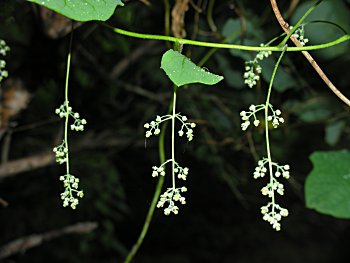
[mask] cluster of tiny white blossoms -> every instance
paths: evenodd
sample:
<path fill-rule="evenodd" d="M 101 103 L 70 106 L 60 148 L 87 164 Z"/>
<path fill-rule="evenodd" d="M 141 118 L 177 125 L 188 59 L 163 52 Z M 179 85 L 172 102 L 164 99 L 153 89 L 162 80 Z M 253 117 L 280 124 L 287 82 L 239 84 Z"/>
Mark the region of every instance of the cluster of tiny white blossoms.
<path fill-rule="evenodd" d="M 63 139 L 63 142 L 59 145 L 53 148 L 53 152 L 55 153 L 56 157 L 56 162 L 59 162 L 57 163 L 62 164 L 66 162 L 67 160 L 68 148 L 66 147 L 66 143 Z"/>
<path fill-rule="evenodd" d="M 4 78 L 8 77 L 8 73 L 5 69 L 6 65 L 6 61 L 1 59 L 0 60 L 0 83 Z M 0 40 L 0 55 L 4 57 L 10 49 L 7 45 L 5 41 L 4 40 Z"/>
<path fill-rule="evenodd" d="M 261 76 L 262 69 L 259 63 L 259 60 L 263 60 L 263 59 L 268 57 L 273 53 L 270 51 L 259 51 L 254 59 L 249 61 L 245 62 L 245 71 L 243 76 L 244 80 L 244 83 L 250 87 L 251 88 L 255 86 L 260 79 L 260 74 Z M 260 44 L 261 48 L 266 46 L 264 44 Z"/>
<path fill-rule="evenodd" d="M 178 214 L 179 207 L 175 204 L 175 202 L 179 202 L 182 204 L 186 204 L 186 200 L 185 197 L 181 196 L 181 193 L 187 191 L 187 188 L 183 186 L 184 187 L 178 188 L 168 188 L 166 192 L 163 193 L 160 197 L 160 199 L 157 204 L 157 207 L 160 208 L 164 207 L 165 204 L 168 204 L 168 206 L 164 208 L 164 214 L 169 216 L 171 212 L 175 214 L 175 215 Z"/>
<path fill-rule="evenodd" d="M 296 38 L 300 43 L 303 47 L 304 46 L 309 42 L 309 39 L 307 38 L 305 38 L 305 34 L 304 25 L 302 25 L 296 29 L 292 36 Z M 293 28 L 293 26 L 290 26 L 290 30 L 294 29 Z"/>
<path fill-rule="evenodd" d="M 179 188 L 175 187 L 175 178 L 186 180 L 189 172 L 189 167 L 181 167 L 176 161 L 174 156 L 172 156 L 172 159 L 169 159 L 159 166 L 152 166 L 152 177 L 165 176 L 166 174 L 166 165 L 171 164 L 172 173 L 173 179 L 173 186 L 169 188 L 161 195 L 157 205 L 158 208 L 164 208 L 164 214 L 167 215 L 174 214 L 178 214 L 179 207 L 174 202 L 178 202 L 182 204 L 186 204 L 185 197 L 181 196 L 181 193 L 187 191 L 187 188 L 183 186 Z M 181 127 L 178 131 L 178 135 L 181 137 L 186 133 L 187 140 L 189 141 L 193 140 L 193 130 L 196 126 L 196 124 L 192 122 L 188 122 L 188 118 L 178 113 L 173 115 L 157 116 L 155 120 L 148 123 L 144 124 L 144 128 L 147 130 L 144 137 L 149 138 L 152 134 L 156 135 L 160 134 L 160 125 L 161 123 L 169 120 L 173 120 L 173 125 L 176 119 L 181 122 Z M 174 154 L 174 149 L 172 149 L 172 150 Z M 173 129 L 173 133 L 175 132 Z"/>
<path fill-rule="evenodd" d="M 260 121 L 257 117 L 256 114 L 260 111 L 265 110 L 266 106 L 265 104 L 257 105 L 253 105 L 253 104 L 249 106 L 249 110 L 247 111 L 241 111 L 240 114 L 242 121 L 241 127 L 243 131 L 247 130 L 251 123 L 251 121 L 253 121 L 253 125 L 257 127 L 260 123 Z M 268 115 L 267 120 L 271 122 L 273 127 L 276 128 L 280 125 L 278 124 L 284 123 L 284 119 L 281 115 L 281 111 L 278 109 L 274 110 L 273 106 L 269 103 L 268 109 L 270 113 L 270 115 Z M 253 117 L 253 120 L 251 120 L 251 117 Z"/>
<path fill-rule="evenodd" d="M 290 166 L 286 164 L 287 165 L 280 165 L 275 162 L 270 162 L 268 158 L 264 158 L 259 161 L 257 166 L 253 174 L 254 179 L 263 178 L 266 174 L 269 168 L 265 167 L 270 166 L 275 171 L 270 171 L 270 179 L 268 184 L 261 189 L 262 195 L 267 196 L 272 200 L 265 206 L 261 206 L 261 212 L 263 216 L 263 220 L 269 222 L 275 230 L 279 231 L 281 228 L 280 222 L 282 218 L 288 216 L 288 210 L 275 203 L 275 191 L 280 195 L 284 195 L 284 187 L 282 183 L 278 182 L 277 178 L 282 177 L 289 180 L 290 174 Z"/>
<path fill-rule="evenodd" d="M 86 123 L 88 122 L 84 119 L 81 119 L 79 113 L 75 112 L 72 111 L 72 107 L 68 106 L 68 108 L 64 102 L 60 107 L 55 110 L 55 113 L 61 118 L 65 118 L 67 115 L 73 118 L 74 119 L 74 123 L 70 125 L 71 130 L 79 131 L 83 131 L 84 129 L 84 125 L 88 124 Z"/>
<path fill-rule="evenodd" d="M 179 201 L 182 204 L 186 204 L 186 202 L 185 197 L 181 196 L 180 192 L 186 192 L 187 188 L 183 186 L 183 187 L 179 188 L 171 187 L 173 188 L 168 188 L 168 190 L 161 195 L 158 203 L 157 206 L 159 208 L 163 207 L 165 203 L 168 203 L 168 207 L 164 207 L 164 215 L 168 215 L 172 212 L 177 215 L 179 207 L 175 206 L 175 201 Z M 185 167 L 181 167 L 175 160 L 174 162 L 174 175 L 179 179 L 181 179 L 185 181 L 189 172 L 189 168 Z M 174 160 L 170 159 L 166 161 L 161 165 L 159 167 L 155 166 L 152 167 L 153 171 L 152 172 L 152 177 L 156 177 L 160 175 L 164 177 L 166 173 L 165 171 L 165 167 L 167 163 L 172 163 L 173 161 Z"/>
<path fill-rule="evenodd" d="M 80 203 L 78 198 L 82 198 L 84 194 L 82 190 L 78 190 L 79 184 L 79 178 L 77 178 L 73 175 L 69 173 L 69 165 L 68 158 L 69 150 L 67 145 L 67 141 L 64 139 L 61 144 L 53 148 L 53 152 L 55 153 L 56 157 L 56 162 L 60 164 L 66 163 L 67 169 L 67 173 L 60 177 L 60 181 L 62 181 L 64 186 L 64 190 L 61 194 L 61 198 L 63 201 L 63 206 L 65 207 L 69 206 L 73 209 L 76 209 L 76 206 Z M 55 112 L 60 118 L 64 118 L 68 119 L 70 117 L 74 119 L 74 123 L 70 126 L 71 130 L 76 131 L 84 131 L 84 125 L 88 122 L 84 119 L 81 119 L 79 113 L 73 112 L 72 107 L 68 106 L 68 102 L 64 102 L 60 107 L 55 110 Z"/>
<path fill-rule="evenodd" d="M 196 126 L 196 124 L 192 122 L 187 122 L 188 118 L 186 116 L 182 115 L 178 112 L 175 116 L 176 120 L 177 118 L 181 123 L 181 127 L 179 131 L 178 130 L 178 134 L 181 138 L 186 132 L 186 136 L 188 140 L 189 141 L 193 140 L 193 130 Z M 152 135 L 159 135 L 160 133 L 160 127 L 159 127 L 161 123 L 166 121 L 172 119 L 172 115 L 158 116 L 160 115 L 158 115 L 155 120 L 144 124 L 144 128 L 148 129 L 145 134 L 145 137 L 148 138 Z"/>
<path fill-rule="evenodd" d="M 175 160 L 174 163 L 174 172 L 178 179 L 181 179 L 185 181 L 189 172 L 189 168 L 185 167 L 184 168 L 179 165 Z M 166 161 L 161 165 L 159 167 L 155 166 L 152 167 L 153 171 L 152 172 L 152 177 L 157 177 L 158 175 L 165 176 L 165 168 L 166 164 L 173 161 L 174 160 L 170 159 Z"/>
<path fill-rule="evenodd" d="M 77 178 L 73 175 L 69 174 L 65 174 L 67 175 L 60 176 L 60 181 L 62 181 L 64 185 L 65 191 L 61 194 L 61 198 L 63 201 L 63 207 L 65 207 L 69 206 L 73 209 L 76 209 L 76 207 L 79 203 L 79 202 L 78 198 L 74 197 L 73 192 L 74 194 L 75 192 L 77 197 L 82 198 L 84 195 L 83 191 L 79 190 L 78 191 L 79 183 L 79 178 Z"/>

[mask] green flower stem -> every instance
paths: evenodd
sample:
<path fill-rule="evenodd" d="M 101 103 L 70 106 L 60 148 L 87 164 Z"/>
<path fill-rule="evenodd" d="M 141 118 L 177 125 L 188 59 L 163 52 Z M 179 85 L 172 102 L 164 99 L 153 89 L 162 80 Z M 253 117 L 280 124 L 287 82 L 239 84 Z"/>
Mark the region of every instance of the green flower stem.
<path fill-rule="evenodd" d="M 70 116 L 69 103 L 68 95 L 69 87 L 69 78 L 70 68 L 71 58 L 72 46 L 73 34 L 73 30 L 71 33 L 69 47 L 69 51 L 67 59 L 65 87 L 65 105 L 66 109 L 64 133 L 64 138 L 66 149 L 68 149 L 68 151 L 66 154 L 66 174 L 68 175 L 70 174 L 69 155 L 68 133 L 69 118 Z"/>
<path fill-rule="evenodd" d="M 186 39 L 181 39 L 169 36 L 159 35 L 145 34 L 133 32 L 109 26 L 110 25 L 102 24 L 112 29 L 115 33 L 132 37 L 136 38 L 149 39 L 174 42 L 174 43 L 187 44 L 197 46 L 211 47 L 218 48 L 231 49 L 235 49 L 260 52 L 258 51 L 283 51 L 285 47 L 275 46 L 268 46 L 263 47 L 259 46 L 249 46 L 234 44 L 217 43 L 209 42 L 205 42 Z M 289 47 L 285 50 L 288 52 L 296 52 L 301 51 L 316 50 L 331 47 L 337 45 L 346 41 L 350 40 L 350 35 L 347 34 L 333 41 L 328 42 L 323 44 L 306 46 L 300 47 Z"/>
<path fill-rule="evenodd" d="M 310 8 L 308 10 L 299 20 L 290 31 L 288 34 L 279 45 L 280 47 L 284 47 L 287 42 L 291 36 L 297 29 L 302 23 L 311 12 L 324 0 L 319 0 Z"/>
<path fill-rule="evenodd" d="M 177 88 L 174 84 L 173 98 L 172 109 L 172 130 L 171 145 L 171 149 L 172 167 L 172 180 L 173 190 L 175 191 L 176 186 L 175 183 L 175 128 L 176 110 L 176 96 Z"/>
<path fill-rule="evenodd" d="M 271 186 L 272 186 L 274 178 L 273 176 L 273 172 L 272 168 L 273 164 L 271 156 L 270 144 L 269 137 L 269 128 L 268 117 L 270 101 L 271 93 L 274 79 L 278 68 L 284 54 L 287 48 L 287 44 L 283 50 L 278 60 L 275 65 L 271 78 L 269 85 L 268 92 L 265 104 L 265 126 L 266 146 L 267 155 L 269 170 L 270 178 L 270 182 Z M 275 197 L 274 190 L 271 197 L 272 203 L 272 215 L 274 215 L 274 209 Z"/>

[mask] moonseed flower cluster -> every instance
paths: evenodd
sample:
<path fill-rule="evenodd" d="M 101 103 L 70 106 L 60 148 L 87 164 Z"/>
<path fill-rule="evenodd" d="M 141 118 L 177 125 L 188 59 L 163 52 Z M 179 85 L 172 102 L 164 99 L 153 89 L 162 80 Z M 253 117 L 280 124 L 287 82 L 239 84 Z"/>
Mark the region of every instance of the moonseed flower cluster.
<path fill-rule="evenodd" d="M 275 203 L 275 193 L 278 193 L 280 195 L 284 195 L 284 187 L 282 183 L 278 182 L 277 178 L 282 177 L 286 179 L 290 178 L 290 166 L 286 164 L 287 165 L 279 165 L 278 163 L 270 161 L 268 158 L 264 158 L 258 162 L 258 165 L 255 169 L 253 176 L 256 179 L 265 177 L 266 174 L 269 170 L 269 183 L 261 189 L 262 195 L 270 197 L 270 202 L 265 206 L 261 206 L 261 212 L 263 216 L 263 220 L 268 221 L 277 232 L 282 228 L 280 222 L 282 218 L 288 216 L 288 210 Z"/>
<path fill-rule="evenodd" d="M 67 169 L 67 173 L 60 177 L 60 181 L 62 181 L 64 186 L 64 190 L 61 194 L 61 198 L 63 201 L 63 206 L 65 207 L 69 206 L 74 210 L 79 203 L 78 198 L 82 198 L 84 194 L 82 190 L 78 190 L 79 184 L 79 178 L 77 178 L 73 175 L 69 173 L 69 151 L 66 139 L 64 139 L 61 144 L 53 148 L 53 152 L 55 153 L 56 157 L 56 161 L 60 164 L 66 163 Z M 68 102 L 63 104 L 54 111 L 61 118 L 68 118 L 70 117 L 74 119 L 74 123 L 70 127 L 72 131 L 84 131 L 84 125 L 88 122 L 84 119 L 81 119 L 79 113 L 72 111 L 72 107 L 68 106 Z"/>
<path fill-rule="evenodd" d="M 265 110 L 266 106 L 265 104 L 257 105 L 253 105 L 253 104 L 249 106 L 249 110 L 247 111 L 241 111 L 240 114 L 242 121 L 241 127 L 243 131 L 247 130 L 251 123 L 251 120 L 253 123 L 255 127 L 256 125 L 256 127 L 260 124 L 260 120 L 257 118 L 256 114 L 260 111 Z M 278 124 L 284 123 L 284 119 L 281 115 L 281 112 L 278 108 L 276 111 L 270 103 L 268 107 L 269 113 L 268 117 L 267 115 L 267 120 L 272 123 L 272 127 L 276 128 L 280 125 Z"/>
<path fill-rule="evenodd" d="M 244 80 L 244 83 L 250 87 L 251 88 L 255 86 L 260 79 L 260 77 L 262 70 L 261 66 L 259 64 L 259 60 L 263 60 L 263 59 L 268 57 L 273 53 L 270 51 L 261 51 L 257 53 L 256 57 L 252 60 L 245 62 L 245 72 L 243 76 Z M 266 46 L 264 44 L 260 44 L 261 48 Z"/>
<path fill-rule="evenodd" d="M 174 174 L 178 176 L 176 177 L 185 181 L 187 179 L 188 171 L 189 173 L 189 168 L 185 167 L 184 168 L 179 165 L 175 160 L 174 162 L 174 166 L 175 166 L 174 170 Z M 152 167 L 153 171 L 152 172 L 152 177 L 157 177 L 158 175 L 165 176 L 165 168 L 166 164 L 171 162 L 174 160 L 170 159 L 169 159 L 160 166 L 159 167 L 155 166 Z"/>
<path fill-rule="evenodd" d="M 66 145 L 66 143 L 63 139 L 63 142 L 59 145 L 53 148 L 53 152 L 55 153 L 56 157 L 56 162 L 60 163 L 58 164 L 62 164 L 66 162 L 67 162 L 68 149 Z"/>
<path fill-rule="evenodd" d="M 83 131 L 84 129 L 84 125 L 88 124 L 86 123 L 88 122 L 84 119 L 80 119 L 80 114 L 72 111 L 72 107 L 68 106 L 68 108 L 67 108 L 65 103 L 55 110 L 55 113 L 61 118 L 65 118 L 67 114 L 74 119 L 74 123 L 70 125 L 71 130 L 74 131 Z"/>
<path fill-rule="evenodd" d="M 164 214 L 169 216 L 172 211 L 174 214 L 178 214 L 178 206 L 175 205 L 175 202 L 179 201 L 182 204 L 186 204 L 185 197 L 181 196 L 180 192 L 187 192 L 187 187 L 176 188 L 173 186 L 172 188 L 168 188 L 166 192 L 161 195 L 157 205 L 158 208 L 162 208 L 168 202 L 168 206 L 164 208 Z M 185 181 L 190 170 L 186 167 L 181 167 L 175 160 L 174 162 L 174 176 Z M 166 164 L 173 162 L 173 159 L 169 159 L 160 166 L 159 167 L 155 166 L 152 167 L 153 171 L 152 172 L 152 177 L 156 177 L 160 175 L 165 177 L 165 168 Z"/>
<path fill-rule="evenodd" d="M 65 207 L 69 206 L 73 209 L 76 209 L 76 207 L 79 203 L 79 199 L 74 197 L 73 192 L 74 194 L 75 192 L 77 197 L 82 198 L 84 195 L 83 191 L 79 190 L 78 191 L 79 183 L 79 178 L 77 178 L 73 175 L 69 174 L 65 174 L 67 175 L 60 176 L 60 181 L 62 181 L 64 185 L 65 191 L 61 194 L 61 198 L 63 201 L 63 206 Z"/>
<path fill-rule="evenodd" d="M 179 210 L 178 206 L 176 206 L 175 202 L 178 202 L 182 204 L 186 204 L 186 200 L 185 197 L 181 196 L 181 193 L 186 192 L 187 188 L 183 186 L 184 187 L 178 188 L 168 188 L 167 191 L 162 194 L 157 204 L 157 207 L 160 208 L 164 207 L 164 205 L 168 204 L 168 206 L 164 208 L 164 214 L 169 216 L 171 212 L 175 214 L 175 215 L 178 214 L 178 210 Z"/>
<path fill-rule="evenodd" d="M 163 116 L 157 116 L 155 120 L 144 124 L 144 128 L 148 129 L 145 134 L 145 137 L 148 138 L 152 135 L 159 135 L 160 133 L 160 129 L 159 125 L 163 122 L 167 121 L 172 119 L 172 115 L 167 115 Z M 176 120 L 177 118 L 181 123 L 181 128 L 178 132 L 178 134 L 181 138 L 186 132 L 186 136 L 188 140 L 189 141 L 193 140 L 193 130 L 196 126 L 196 124 L 195 123 L 187 122 L 188 118 L 185 116 L 178 113 L 175 116 Z"/>
<path fill-rule="evenodd" d="M 296 29 L 292 36 L 296 38 L 300 43 L 303 47 L 304 46 L 309 42 L 309 39 L 307 38 L 305 38 L 305 34 L 304 25 L 302 25 Z M 290 30 L 294 29 L 293 28 L 293 26 L 290 26 Z"/>
<path fill-rule="evenodd" d="M 159 166 L 152 166 L 152 177 L 165 176 L 166 174 L 166 165 L 171 163 L 172 180 L 173 184 L 171 188 L 169 188 L 161 195 L 157 205 L 158 208 L 164 208 L 164 214 L 167 215 L 174 214 L 178 214 L 179 208 L 174 202 L 178 202 L 182 204 L 186 204 L 186 200 L 185 197 L 181 196 L 181 193 L 186 192 L 187 188 L 183 186 L 179 188 L 175 186 L 176 179 L 186 180 L 190 169 L 186 167 L 182 167 L 176 162 L 174 154 L 175 150 L 176 149 L 172 148 L 172 157 Z M 188 118 L 178 112 L 177 114 L 161 116 L 157 116 L 155 120 L 148 123 L 144 124 L 144 128 L 147 129 L 144 137 L 149 138 L 152 134 L 156 135 L 160 134 L 160 123 L 170 120 L 174 120 L 173 124 L 175 123 L 175 119 L 181 123 L 181 126 L 177 133 L 181 137 L 186 133 L 187 140 L 190 141 L 193 139 L 193 130 L 196 126 L 196 124 L 192 122 L 188 122 Z M 172 136 L 172 147 L 174 147 L 174 136 Z M 172 129 L 173 129 L 175 129 L 173 125 Z M 173 134 L 176 132 L 173 130 Z"/>
<path fill-rule="evenodd" d="M 6 65 L 6 61 L 1 59 L 0 60 L 0 83 L 4 78 L 8 77 L 8 73 L 5 69 Z M 4 40 L 0 40 L 0 56 L 6 56 L 7 53 L 10 49 L 7 45 L 5 41 Z"/>

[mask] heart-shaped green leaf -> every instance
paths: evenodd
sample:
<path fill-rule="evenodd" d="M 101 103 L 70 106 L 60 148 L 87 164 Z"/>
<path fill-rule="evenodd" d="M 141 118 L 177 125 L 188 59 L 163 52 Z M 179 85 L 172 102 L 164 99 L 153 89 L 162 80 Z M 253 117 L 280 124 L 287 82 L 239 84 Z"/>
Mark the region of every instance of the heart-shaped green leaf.
<path fill-rule="evenodd" d="M 306 180 L 305 188 L 306 206 L 319 212 L 341 218 L 350 218 L 350 151 L 333 151 L 331 152 L 314 152 L 310 157 L 314 167 Z"/>
<path fill-rule="evenodd" d="M 168 50 L 165 54 L 164 52 L 161 62 L 161 68 L 165 71 L 167 75 L 174 84 L 179 87 L 187 84 L 196 83 L 200 83 L 209 85 L 213 85 L 217 83 L 223 79 L 223 77 L 218 75 L 213 74 L 199 67 L 190 60 L 190 59 L 178 52 L 173 50 Z"/>
<path fill-rule="evenodd" d="M 105 21 L 110 18 L 113 14 L 116 7 L 124 5 L 121 0 L 27 0 L 33 2 L 46 7 L 71 19 L 78 21 L 87 21 L 94 20 Z"/>

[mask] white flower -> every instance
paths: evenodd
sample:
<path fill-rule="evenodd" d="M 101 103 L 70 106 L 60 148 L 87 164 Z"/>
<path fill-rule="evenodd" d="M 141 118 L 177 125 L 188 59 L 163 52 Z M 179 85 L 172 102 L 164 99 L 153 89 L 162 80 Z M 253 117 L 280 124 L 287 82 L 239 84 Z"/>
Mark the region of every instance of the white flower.
<path fill-rule="evenodd" d="M 249 110 L 251 111 L 255 111 L 256 108 L 255 105 L 254 106 L 253 104 L 249 106 Z"/>
<path fill-rule="evenodd" d="M 148 138 L 152 135 L 152 132 L 150 131 L 146 131 L 145 137 Z"/>
<path fill-rule="evenodd" d="M 166 215 L 170 215 L 171 210 L 169 208 L 165 208 L 164 211 L 165 216 Z"/>
<path fill-rule="evenodd" d="M 185 197 L 181 197 L 179 201 L 182 203 L 180 204 L 186 204 L 186 202 Z"/>
<path fill-rule="evenodd" d="M 178 214 L 178 208 L 179 207 L 175 206 L 173 208 L 172 206 L 172 211 L 174 214 Z"/>
<path fill-rule="evenodd" d="M 288 171 L 284 171 L 282 174 L 285 179 L 289 179 L 290 177 L 290 173 Z"/>
<path fill-rule="evenodd" d="M 289 213 L 287 209 L 281 209 L 280 214 L 281 216 L 286 217 L 287 217 Z"/>
<path fill-rule="evenodd" d="M 246 120 L 248 121 L 243 122 L 241 125 L 241 127 L 243 131 L 247 130 L 248 126 L 249 128 L 250 122 L 251 121 Z"/>
<path fill-rule="evenodd" d="M 268 195 L 269 193 L 269 191 L 267 187 L 263 187 L 261 190 L 262 194 L 264 195 Z"/>
<path fill-rule="evenodd" d="M 189 169 L 190 168 L 185 167 L 183 170 L 184 175 L 188 175 Z"/>
<path fill-rule="evenodd" d="M 266 206 L 262 206 L 264 207 L 261 207 L 261 213 L 264 214 L 268 213 L 269 210 L 268 209 Z"/>

